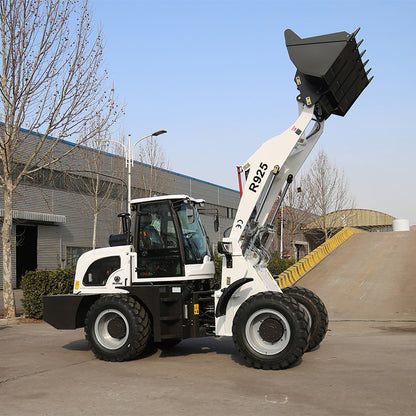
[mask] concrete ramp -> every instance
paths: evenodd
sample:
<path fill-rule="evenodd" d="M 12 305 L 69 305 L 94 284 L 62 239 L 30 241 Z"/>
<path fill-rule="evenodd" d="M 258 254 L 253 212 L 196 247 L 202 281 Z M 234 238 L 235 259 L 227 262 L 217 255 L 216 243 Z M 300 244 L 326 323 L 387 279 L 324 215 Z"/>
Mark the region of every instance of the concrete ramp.
<path fill-rule="evenodd" d="M 416 321 L 416 232 L 388 232 L 384 233 L 360 233 L 352 236 L 298 281 L 295 286 L 302 286 L 313 290 L 325 303 L 331 320 L 345 320 Z"/>

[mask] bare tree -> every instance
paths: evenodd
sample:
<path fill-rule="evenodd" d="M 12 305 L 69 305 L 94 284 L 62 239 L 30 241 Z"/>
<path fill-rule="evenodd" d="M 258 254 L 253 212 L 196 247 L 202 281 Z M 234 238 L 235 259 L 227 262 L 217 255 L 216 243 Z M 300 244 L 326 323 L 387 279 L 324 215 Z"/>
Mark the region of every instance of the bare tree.
<path fill-rule="evenodd" d="M 105 142 L 107 134 L 106 132 L 98 135 L 86 143 L 87 147 L 79 150 L 78 157 L 82 159 L 86 170 L 69 170 L 68 177 L 71 182 L 73 187 L 77 189 L 82 196 L 84 201 L 84 209 L 92 215 L 93 223 L 91 246 L 94 250 L 97 245 L 97 234 L 98 218 L 101 213 L 110 206 L 115 208 L 111 201 L 115 201 L 123 198 L 123 188 L 120 183 L 121 179 L 117 176 L 117 172 L 121 174 L 120 169 L 122 169 L 122 158 L 112 158 L 112 167 L 111 172 L 107 172 L 109 156 L 106 154 L 109 146 L 108 142 Z M 118 161 L 120 166 L 116 166 Z"/>
<path fill-rule="evenodd" d="M 2 229 L 4 314 L 6 318 L 15 316 L 15 306 L 12 286 L 11 253 L 12 213 L 13 193 L 23 179 L 44 168 L 53 165 L 78 146 L 73 146 L 64 151 L 59 150 L 57 145 L 61 139 L 70 138 L 79 145 L 103 130 L 116 119 L 117 109 L 114 103 L 112 89 L 104 90 L 107 74 L 101 70 L 103 51 L 101 34 L 93 35 L 90 23 L 88 0 L 0 0 L 1 30 L 1 64 L 0 81 L 1 101 L 0 116 L 3 122 L 0 133 L 0 182 L 4 197 L 4 213 Z M 85 137 L 84 126 L 99 113 L 102 122 Z"/>
<path fill-rule="evenodd" d="M 333 235 L 339 228 L 340 219 L 338 215 L 327 215 L 330 213 L 336 213 L 344 209 L 341 223 L 346 221 L 345 216 L 349 209 L 351 213 L 354 204 L 349 189 L 349 185 L 343 171 L 339 170 L 336 166 L 331 164 L 325 151 L 321 149 L 313 161 L 311 166 L 307 173 L 301 179 L 304 189 L 309 200 L 310 207 L 310 211 L 318 217 L 313 220 L 314 228 L 323 234 L 325 241 Z"/>
<path fill-rule="evenodd" d="M 276 210 L 280 200 L 281 195 L 277 198 L 269 216 L 268 223 L 272 220 L 276 231 L 276 236 L 272 243 L 271 250 L 275 252 L 280 251 L 281 258 L 289 256 L 295 259 L 297 254 L 296 243 L 296 239 L 303 230 L 306 224 L 314 217 L 311 213 L 310 201 L 307 194 L 302 190 L 300 181 L 293 181 L 288 188 L 287 192 L 281 205 L 277 213 Z"/>
<path fill-rule="evenodd" d="M 308 196 L 308 193 L 303 191 L 300 180 L 292 183 L 288 190 L 284 204 L 284 225 L 286 229 L 290 246 L 291 258 L 296 259 L 297 250 L 296 247 L 296 237 L 303 232 L 305 226 L 314 217 L 311 213 L 311 200 Z"/>
<path fill-rule="evenodd" d="M 145 196 L 153 196 L 156 194 L 163 194 L 167 190 L 169 183 L 169 177 L 166 172 L 169 168 L 169 162 L 156 138 L 152 136 L 139 146 L 139 161 L 144 165 L 140 167 L 141 174 L 140 176 L 141 182 L 140 186 L 145 190 Z"/>

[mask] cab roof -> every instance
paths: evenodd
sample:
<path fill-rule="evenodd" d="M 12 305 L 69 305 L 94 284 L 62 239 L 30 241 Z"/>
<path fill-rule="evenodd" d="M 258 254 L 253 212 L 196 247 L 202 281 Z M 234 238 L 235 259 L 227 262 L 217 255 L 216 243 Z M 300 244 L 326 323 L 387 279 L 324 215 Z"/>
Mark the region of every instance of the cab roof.
<path fill-rule="evenodd" d="M 170 200 L 175 200 L 175 201 L 179 200 L 188 201 L 188 203 L 199 204 L 199 205 L 205 203 L 205 199 L 196 199 L 184 194 L 177 194 L 175 195 L 165 195 L 152 197 L 142 198 L 135 199 L 131 200 L 131 204 L 138 204 L 157 201 Z"/>

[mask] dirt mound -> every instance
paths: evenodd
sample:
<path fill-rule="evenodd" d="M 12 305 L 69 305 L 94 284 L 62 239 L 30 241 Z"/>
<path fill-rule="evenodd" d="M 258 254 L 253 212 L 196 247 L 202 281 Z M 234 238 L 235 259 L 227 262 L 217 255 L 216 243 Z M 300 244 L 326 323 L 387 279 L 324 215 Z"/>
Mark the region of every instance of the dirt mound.
<path fill-rule="evenodd" d="M 416 232 L 391 232 L 389 233 L 362 233 L 354 235 L 350 238 L 295 284 L 311 289 L 319 295 L 327 307 L 330 319 L 335 320 L 387 320 L 416 321 Z"/>

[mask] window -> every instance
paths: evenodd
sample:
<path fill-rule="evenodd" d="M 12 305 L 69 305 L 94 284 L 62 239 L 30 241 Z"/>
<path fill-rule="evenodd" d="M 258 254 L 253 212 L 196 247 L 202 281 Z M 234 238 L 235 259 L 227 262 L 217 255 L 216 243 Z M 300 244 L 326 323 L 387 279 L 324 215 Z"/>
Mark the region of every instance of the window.
<path fill-rule="evenodd" d="M 106 283 L 110 275 L 116 270 L 120 269 L 121 261 L 119 256 L 112 256 L 110 257 L 102 258 L 95 261 L 90 265 L 85 274 L 83 278 L 83 284 L 86 286 L 104 286 Z"/>
<path fill-rule="evenodd" d="M 75 268 L 77 262 L 80 256 L 84 253 L 92 249 L 88 247 L 67 247 L 66 250 L 66 267 L 69 268 Z"/>
<path fill-rule="evenodd" d="M 235 217 L 236 211 L 236 209 L 232 208 L 227 208 L 227 218 L 232 219 L 236 218 Z"/>
<path fill-rule="evenodd" d="M 182 235 L 185 252 L 185 264 L 202 264 L 205 256 L 210 255 L 210 250 L 205 232 L 200 221 L 197 210 L 193 206 L 187 205 L 181 205 L 177 210 L 178 216 L 182 231 Z"/>
<path fill-rule="evenodd" d="M 136 219 L 138 223 L 136 235 L 136 248 L 138 255 L 138 273 L 139 277 L 168 277 L 181 276 L 182 272 L 180 251 L 178 239 L 170 205 L 168 202 L 162 202 L 143 204 L 139 206 Z"/>

